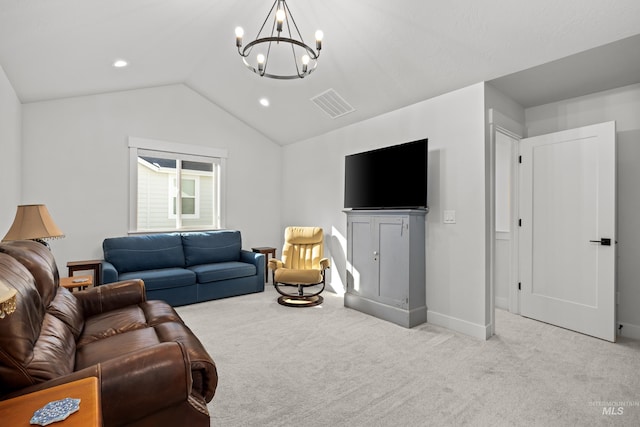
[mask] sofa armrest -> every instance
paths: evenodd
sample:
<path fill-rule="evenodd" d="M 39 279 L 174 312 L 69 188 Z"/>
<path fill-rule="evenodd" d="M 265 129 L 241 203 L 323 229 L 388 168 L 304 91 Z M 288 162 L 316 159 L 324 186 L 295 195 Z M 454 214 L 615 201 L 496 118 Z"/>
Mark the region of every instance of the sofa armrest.
<path fill-rule="evenodd" d="M 259 277 L 265 277 L 265 264 L 264 259 L 265 255 L 258 253 L 250 251 L 244 250 L 240 250 L 240 261 L 251 264 L 255 265 L 256 269 L 256 275 Z"/>
<path fill-rule="evenodd" d="M 108 311 L 131 305 L 135 305 L 147 300 L 143 281 L 139 279 L 134 279 L 108 284 L 72 293 L 80 302 L 82 306 L 85 318 Z"/>
<path fill-rule="evenodd" d="M 102 274 L 101 283 L 103 284 L 112 283 L 118 281 L 118 272 L 114 265 L 107 261 L 102 260 Z"/>
<path fill-rule="evenodd" d="M 240 261 L 253 264 L 257 267 L 264 264 L 264 255 L 259 253 L 254 252 L 245 250 L 240 250 Z"/>
<path fill-rule="evenodd" d="M 328 258 L 322 258 L 320 261 L 320 266 L 322 270 L 324 270 L 330 268 L 330 262 Z"/>
<path fill-rule="evenodd" d="M 190 361 L 186 350 L 182 344 L 177 342 L 166 342 L 121 356 L 61 377 L 25 388 L 2 398 L 10 398 L 67 383 L 89 377 L 98 377 L 104 425 L 127 425 L 150 415 L 181 404 L 189 404 L 192 410 L 201 413 L 204 418 L 209 416 L 205 400 L 192 390 L 192 382 Z"/>
<path fill-rule="evenodd" d="M 177 404 L 188 401 L 197 410 L 208 416 L 206 405 L 202 396 L 192 393 L 192 381 L 189 357 L 182 344 L 175 342 L 166 342 L 109 360 L 101 364 L 101 388 L 104 425 L 123 425 Z"/>

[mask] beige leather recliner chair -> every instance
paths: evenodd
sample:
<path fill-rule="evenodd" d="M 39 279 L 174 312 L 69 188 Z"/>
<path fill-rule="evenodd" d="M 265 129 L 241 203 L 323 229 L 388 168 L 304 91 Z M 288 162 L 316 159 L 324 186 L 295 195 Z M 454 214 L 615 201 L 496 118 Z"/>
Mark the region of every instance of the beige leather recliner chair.
<path fill-rule="evenodd" d="M 319 295 L 325 289 L 325 270 L 331 266 L 328 259 L 323 257 L 324 245 L 323 229 L 319 227 L 308 227 L 292 226 L 286 228 L 284 235 L 285 241 L 282 252 L 282 260 L 274 259 L 269 259 L 269 267 L 272 271 L 274 287 L 281 295 L 278 299 L 278 303 L 288 306 L 301 307 L 315 306 L 323 303 L 323 297 Z M 285 291 L 285 287 L 294 287 L 298 290 L 294 293 Z"/>

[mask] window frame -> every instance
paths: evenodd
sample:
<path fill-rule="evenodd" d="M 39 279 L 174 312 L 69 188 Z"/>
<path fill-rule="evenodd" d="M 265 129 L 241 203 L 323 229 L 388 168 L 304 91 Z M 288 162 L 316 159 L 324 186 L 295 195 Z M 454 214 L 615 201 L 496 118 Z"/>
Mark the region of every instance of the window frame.
<path fill-rule="evenodd" d="M 221 229 L 225 228 L 226 220 L 226 168 L 227 150 L 203 146 L 171 142 L 130 136 L 128 140 L 129 156 L 129 234 L 140 234 L 158 232 L 176 232 L 188 230 L 200 230 Z M 139 230 L 137 216 L 138 194 L 138 158 L 141 149 L 146 156 L 151 152 L 166 156 L 176 156 L 182 159 L 187 159 L 204 162 L 217 161 L 219 168 L 219 192 L 217 200 L 218 208 L 217 224 L 213 224 L 213 227 L 187 227 L 152 230 Z"/>

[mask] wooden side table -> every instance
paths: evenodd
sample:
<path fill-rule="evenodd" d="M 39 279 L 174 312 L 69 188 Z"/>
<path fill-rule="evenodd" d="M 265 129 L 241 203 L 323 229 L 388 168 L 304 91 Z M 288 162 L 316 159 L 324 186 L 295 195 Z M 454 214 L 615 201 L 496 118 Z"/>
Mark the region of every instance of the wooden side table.
<path fill-rule="evenodd" d="M 89 275 L 84 276 L 75 276 L 60 278 L 60 286 L 64 287 L 68 289 L 73 293 L 73 289 L 78 288 L 81 290 L 85 289 L 88 287 L 93 285 L 93 276 Z"/>
<path fill-rule="evenodd" d="M 269 255 L 270 253 L 275 260 L 276 254 L 276 249 L 272 247 L 253 247 L 255 248 L 251 248 L 253 252 L 258 253 L 264 254 L 265 256 L 265 282 L 268 282 L 268 263 Z"/>
<path fill-rule="evenodd" d="M 6 400 L 0 402 L 0 418 L 2 426 L 21 427 L 30 427 L 30 420 L 36 410 L 41 408 L 50 402 L 68 397 L 81 399 L 79 410 L 71 415 L 65 420 L 51 424 L 60 427 L 102 427 L 102 420 L 100 394 L 97 377 L 90 377 Z"/>
<path fill-rule="evenodd" d="M 82 271 L 93 270 L 93 283 L 97 286 L 102 284 L 102 260 L 86 260 L 82 261 L 71 261 L 67 262 L 68 274 L 71 278 L 76 271 Z"/>

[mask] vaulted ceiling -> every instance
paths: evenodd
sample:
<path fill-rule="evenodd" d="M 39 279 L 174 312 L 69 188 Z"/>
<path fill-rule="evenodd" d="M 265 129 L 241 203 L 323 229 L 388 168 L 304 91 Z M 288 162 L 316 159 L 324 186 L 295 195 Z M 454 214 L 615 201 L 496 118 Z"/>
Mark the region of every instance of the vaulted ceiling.
<path fill-rule="evenodd" d="M 640 77 L 640 3 L 636 0 L 545 0 L 525 1 L 503 0 L 456 0 L 435 2 L 427 0 L 287 0 L 305 40 L 312 41 L 316 29 L 324 30 L 324 45 L 317 70 L 305 79 L 284 81 L 262 78 L 245 69 L 235 48 L 234 27 L 244 26 L 247 41 L 256 34 L 274 0 L 0 0 L 0 63 L 22 103 L 163 85 L 183 83 L 280 145 L 289 144 L 481 81 L 491 81 L 523 104 L 550 102 L 557 94 L 556 81 L 570 95 L 600 88 L 597 82 L 636 83 Z M 333 120 L 309 99 L 330 89 L 334 90 L 356 110 Z M 110 64 L 119 57 L 127 60 L 131 66 L 118 70 Z M 576 72 L 584 82 L 572 92 L 571 83 L 576 81 Z M 267 109 L 257 101 L 264 96 L 271 101 Z M 550 94 L 542 97 L 545 87 Z"/>

